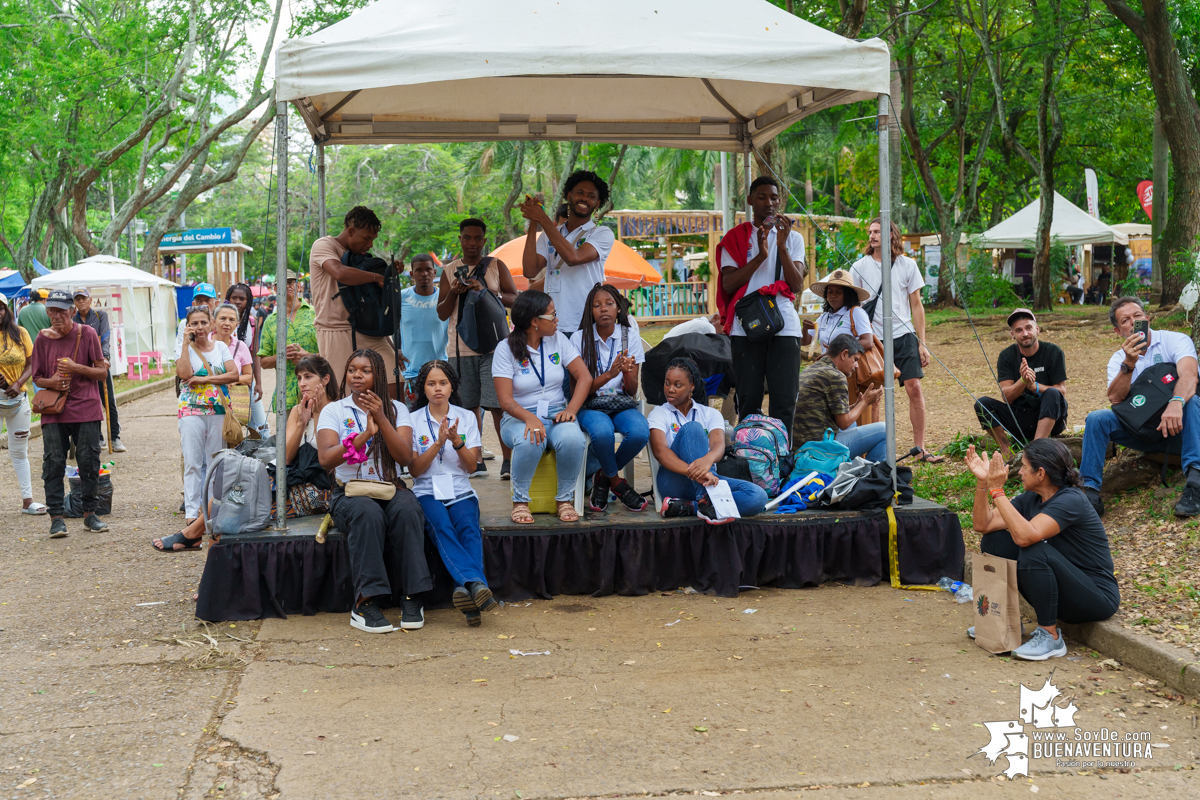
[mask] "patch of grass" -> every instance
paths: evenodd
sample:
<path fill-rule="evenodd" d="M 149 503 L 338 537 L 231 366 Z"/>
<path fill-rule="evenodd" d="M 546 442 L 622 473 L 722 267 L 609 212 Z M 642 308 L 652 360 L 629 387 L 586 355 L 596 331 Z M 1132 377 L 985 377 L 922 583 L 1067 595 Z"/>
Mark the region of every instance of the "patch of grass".
<path fill-rule="evenodd" d="M 916 495 L 930 500 L 963 515 L 965 529 L 970 527 L 970 513 L 973 505 L 976 480 L 973 474 L 960 463 L 924 464 L 914 471 L 913 488 Z M 1020 480 L 1013 480 L 1006 484 L 1005 489 L 1011 498 L 1022 491 Z"/>

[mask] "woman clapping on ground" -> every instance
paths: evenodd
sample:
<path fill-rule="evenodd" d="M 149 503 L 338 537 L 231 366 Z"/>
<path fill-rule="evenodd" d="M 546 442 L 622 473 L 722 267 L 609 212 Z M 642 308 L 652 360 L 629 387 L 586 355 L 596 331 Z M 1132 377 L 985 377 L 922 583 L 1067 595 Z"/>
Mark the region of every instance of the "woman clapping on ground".
<path fill-rule="evenodd" d="M 593 487 L 588 505 L 590 510 L 604 512 L 607 507 L 610 490 L 630 511 L 641 511 L 647 506 L 646 500 L 620 476 L 620 470 L 644 448 L 649 438 L 649 427 L 636 399 L 640 366 L 646 360 L 639 333 L 631 327 L 624 300 L 613 286 L 597 283 L 586 299 L 580 327 L 570 338 L 592 377 L 592 391 L 579 415 L 579 424 L 591 438 L 588 470 L 593 473 Z M 615 432 L 623 436 L 620 446 L 615 447 Z"/>
<path fill-rule="evenodd" d="M 184 464 L 185 517 L 189 525 L 200 515 L 203 482 L 211 456 L 224 447 L 222 432 L 226 398 L 223 387 L 240 382 L 240 376 L 229 348 L 222 342 L 210 339 L 212 320 L 208 307 L 193 307 L 187 311 L 184 352 L 176 363 L 176 376 L 182 381 L 178 409 L 178 420 Z"/>
<path fill-rule="evenodd" d="M 514 329 L 506 341 L 497 347 L 493 356 L 492 373 L 498 399 L 505 413 L 501 425 L 501 438 L 512 450 L 512 520 L 520 524 L 532 524 L 534 520 L 529 508 L 529 489 L 540 458 L 548 447 L 555 451 L 557 470 L 557 516 L 564 522 L 575 522 L 579 517 L 573 506 L 574 489 L 585 453 L 585 438 L 575 418 L 588 395 L 592 380 L 577 350 L 566 337 L 557 333 L 557 316 L 552 299 L 542 292 L 527 291 L 520 294 L 513 306 L 511 316 Z M 568 399 L 563 392 L 563 380 L 568 371 L 575 382 L 572 397 Z"/>
<path fill-rule="evenodd" d="M 464 613 L 469 626 L 480 626 L 482 611 L 497 607 L 485 578 L 478 497 L 470 482 L 482 443 L 476 415 L 460 405 L 457 373 L 447 361 L 433 359 L 422 367 L 413 383 L 416 397 L 411 410 L 415 451 L 409 470 L 414 480 L 413 489 L 424 511 L 426 532 L 434 542 L 455 584 L 453 598 L 454 606 Z"/>
<path fill-rule="evenodd" d="M 1017 658 L 1039 661 L 1068 654 L 1068 649 L 1056 622 L 1079 623 L 1106 620 L 1117 612 L 1120 599 L 1108 539 L 1101 519 L 1080 488 L 1080 478 L 1069 450 L 1061 441 L 1045 438 L 1029 442 L 1022 454 L 1019 474 L 1025 491 L 1011 500 L 1003 492 L 1009 469 L 998 451 L 990 459 L 976 454 L 974 446 L 969 447 L 965 462 L 977 479 L 972 516 L 974 530 L 982 535 L 981 552 L 1017 562 L 1018 590 L 1036 611 L 1038 625 L 1029 641 L 1011 653 Z M 974 639 L 974 626 L 967 633 Z"/>

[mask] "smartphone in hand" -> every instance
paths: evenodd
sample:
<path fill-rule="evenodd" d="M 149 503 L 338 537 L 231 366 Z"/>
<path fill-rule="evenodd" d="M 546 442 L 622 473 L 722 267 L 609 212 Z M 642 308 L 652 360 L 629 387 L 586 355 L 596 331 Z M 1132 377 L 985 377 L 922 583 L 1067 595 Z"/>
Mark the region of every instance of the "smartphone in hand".
<path fill-rule="evenodd" d="M 1149 325 L 1149 321 L 1144 319 L 1140 320 L 1135 320 L 1133 328 L 1134 333 L 1142 333 L 1143 342 L 1148 337 Z"/>

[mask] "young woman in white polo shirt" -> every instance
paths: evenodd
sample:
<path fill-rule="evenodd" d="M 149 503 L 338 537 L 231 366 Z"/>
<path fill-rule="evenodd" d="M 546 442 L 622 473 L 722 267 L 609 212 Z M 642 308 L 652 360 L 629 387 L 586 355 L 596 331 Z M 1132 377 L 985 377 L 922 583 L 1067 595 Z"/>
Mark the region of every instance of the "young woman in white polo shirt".
<path fill-rule="evenodd" d="M 579 517 L 573 506 L 574 487 L 585 456 L 586 441 L 575 417 L 590 392 L 592 379 L 578 352 L 567 338 L 557 332 L 557 318 L 553 301 L 546 293 L 528 290 L 520 294 L 513 306 L 511 316 L 514 329 L 505 342 L 496 348 L 493 358 L 492 373 L 498 398 L 505 414 L 501 424 L 501 438 L 512 450 L 512 476 L 513 522 L 530 525 L 535 521 L 529 509 L 529 488 L 540 458 L 548 446 L 555 451 L 557 468 L 557 516 L 564 522 L 576 521 Z M 573 397 L 565 398 L 562 380 L 568 371 L 574 380 Z"/>
<path fill-rule="evenodd" d="M 497 606 L 485 578 L 478 498 L 470 483 L 471 473 L 475 470 L 482 442 L 477 420 L 473 411 L 463 408 L 458 393 L 459 376 L 446 360 L 433 360 L 423 365 L 413 383 L 416 395 L 411 411 L 415 455 L 408 468 L 414 480 L 413 489 L 424 511 L 426 532 L 436 545 L 443 561 L 455 583 L 453 605 L 465 614 L 469 626 L 481 626 L 481 612 Z"/>

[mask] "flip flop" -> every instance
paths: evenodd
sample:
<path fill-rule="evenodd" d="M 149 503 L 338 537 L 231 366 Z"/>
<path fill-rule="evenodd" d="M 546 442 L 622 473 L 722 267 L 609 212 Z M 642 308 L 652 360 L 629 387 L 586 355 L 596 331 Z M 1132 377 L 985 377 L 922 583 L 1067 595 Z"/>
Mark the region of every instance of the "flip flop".
<path fill-rule="evenodd" d="M 930 453 L 929 451 L 923 449 L 921 454 L 918 460 L 924 463 L 935 464 L 939 464 L 945 462 L 945 456 Z"/>
<path fill-rule="evenodd" d="M 202 545 L 202 537 L 195 539 L 189 539 L 181 531 L 166 537 L 162 538 L 162 547 L 155 545 L 152 540 L 152 547 L 160 552 L 171 553 L 182 552 L 192 550 L 200 550 Z M 174 544 L 181 543 L 185 545 L 182 549 L 175 549 Z"/>
<path fill-rule="evenodd" d="M 44 515 L 48 513 L 48 508 L 44 504 L 33 502 L 29 507 L 20 509 L 22 514 L 31 515 Z"/>

